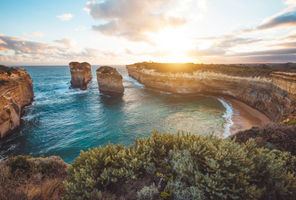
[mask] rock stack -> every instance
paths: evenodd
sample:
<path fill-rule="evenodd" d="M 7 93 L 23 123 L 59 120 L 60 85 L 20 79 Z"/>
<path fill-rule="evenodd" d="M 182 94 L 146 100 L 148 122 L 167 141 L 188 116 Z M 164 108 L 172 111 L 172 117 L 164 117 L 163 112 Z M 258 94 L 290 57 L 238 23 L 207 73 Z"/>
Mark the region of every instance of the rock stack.
<path fill-rule="evenodd" d="M 86 90 L 87 88 L 88 83 L 91 81 L 92 77 L 91 70 L 91 66 L 89 63 L 85 62 L 81 63 L 77 62 L 72 62 L 70 63 L 69 63 L 71 75 L 71 88 L 79 88 L 82 90 Z"/>
<path fill-rule="evenodd" d="M 100 92 L 110 95 L 123 95 L 124 91 L 124 88 L 122 82 L 122 77 L 116 69 L 108 66 L 103 66 L 96 70 L 98 84 Z"/>
<path fill-rule="evenodd" d="M 12 132 L 19 127 L 22 113 L 25 106 L 30 105 L 33 101 L 34 94 L 33 89 L 32 80 L 30 76 L 25 69 L 18 68 L 8 67 L 0 65 L 0 139 Z"/>

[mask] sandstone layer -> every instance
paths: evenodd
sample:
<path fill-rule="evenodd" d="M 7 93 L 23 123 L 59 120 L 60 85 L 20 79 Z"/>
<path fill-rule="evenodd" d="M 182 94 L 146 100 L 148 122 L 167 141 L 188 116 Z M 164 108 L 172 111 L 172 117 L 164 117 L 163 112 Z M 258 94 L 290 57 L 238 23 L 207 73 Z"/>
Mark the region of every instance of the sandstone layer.
<path fill-rule="evenodd" d="M 178 66 L 173 65 L 169 68 L 156 63 L 138 63 L 131 65 L 127 65 L 128 72 L 131 77 L 148 87 L 180 94 L 186 94 L 191 93 L 198 94 L 223 95 L 231 97 L 241 101 L 260 111 L 275 122 L 288 121 L 295 119 L 296 113 L 295 105 L 296 95 L 296 73 L 294 69 L 289 69 L 279 66 L 271 66 L 265 65 L 261 66 L 253 65 L 250 66 L 246 65 L 200 65 L 190 64 Z"/>
<path fill-rule="evenodd" d="M 124 88 L 122 82 L 122 77 L 116 69 L 108 66 L 103 66 L 96 70 L 97 75 L 97 79 L 99 87 L 100 92 L 111 95 L 122 95 L 124 92 Z"/>
<path fill-rule="evenodd" d="M 19 68 L 15 68 L 3 66 L 0 66 L 0 139 L 12 132 L 19 127 L 24 107 L 31 104 L 33 100 L 34 95 L 33 90 L 32 80 L 30 76 L 26 70 Z"/>
<path fill-rule="evenodd" d="M 60 157 L 54 156 L 49 157 L 45 158 L 33 158 L 29 156 L 15 156 L 17 157 L 12 157 L 0 162 L 0 200 L 57 200 L 62 198 L 65 193 L 63 182 L 67 175 L 66 170 L 68 166 Z"/>
<path fill-rule="evenodd" d="M 92 79 L 91 66 L 89 63 L 85 62 L 81 63 L 77 62 L 71 62 L 69 63 L 71 75 L 71 88 L 79 88 L 82 90 L 86 90 L 88 84 L 91 80 Z"/>

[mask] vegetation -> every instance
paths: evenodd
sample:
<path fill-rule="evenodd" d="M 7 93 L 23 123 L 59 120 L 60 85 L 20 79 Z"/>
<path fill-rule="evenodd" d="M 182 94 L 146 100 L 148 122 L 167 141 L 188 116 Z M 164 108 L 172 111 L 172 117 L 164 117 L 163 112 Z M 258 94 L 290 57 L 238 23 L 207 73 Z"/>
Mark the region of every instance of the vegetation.
<path fill-rule="evenodd" d="M 64 199 L 106 199 L 103 194 L 114 193 L 113 199 L 153 199 L 173 199 L 178 200 L 189 199 L 296 199 L 296 177 L 295 170 L 296 158 L 289 153 L 257 147 L 253 139 L 243 144 L 236 143 L 233 139 L 222 140 L 211 136 L 207 137 L 189 134 L 161 134 L 154 132 L 150 137 L 141 139 L 136 139 L 135 144 L 126 148 L 121 144 L 95 148 L 86 152 L 82 151 L 80 155 L 68 169 L 68 176 L 65 182 L 67 194 Z M 139 181 L 146 184 L 142 186 L 137 185 Z M 132 184 L 132 188 L 121 190 Z M 134 195 L 126 197 L 127 193 Z"/>
<path fill-rule="evenodd" d="M 256 143 L 258 147 L 262 147 L 270 149 L 276 149 L 278 150 L 290 152 L 292 155 L 296 156 L 296 145 L 295 147 L 296 139 L 296 125 L 292 126 L 295 121 L 291 121 L 286 124 L 279 125 L 275 124 L 271 124 L 261 128 L 257 127 L 253 127 L 252 129 L 244 131 L 242 131 L 238 133 L 234 136 L 236 141 L 240 143 L 244 143 L 246 142 L 251 138 L 253 138 Z"/>
<path fill-rule="evenodd" d="M 162 63 L 146 62 L 141 63 L 137 63 L 133 65 L 143 69 L 150 69 L 162 73 L 191 73 L 198 72 L 211 71 L 219 73 L 223 73 L 231 75 L 250 76 L 268 76 L 271 72 L 282 69 L 284 64 L 273 65 L 261 64 L 205 64 L 183 63 Z"/>
<path fill-rule="evenodd" d="M 61 158 L 54 156 L 46 158 L 34 158 L 30 156 L 24 156 L 20 155 L 18 156 L 9 158 L 1 162 L 0 163 L 0 200 L 10 200 L 14 199 L 21 200 L 36 199 L 45 200 L 57 199 L 65 193 L 63 183 L 63 181 L 67 175 L 66 172 L 67 165 Z"/>

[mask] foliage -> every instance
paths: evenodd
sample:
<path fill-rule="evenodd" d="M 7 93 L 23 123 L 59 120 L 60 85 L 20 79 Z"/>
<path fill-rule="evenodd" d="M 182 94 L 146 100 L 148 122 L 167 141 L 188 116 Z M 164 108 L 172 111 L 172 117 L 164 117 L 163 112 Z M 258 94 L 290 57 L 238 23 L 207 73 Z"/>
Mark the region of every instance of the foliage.
<path fill-rule="evenodd" d="M 242 143 L 243 143 L 247 142 L 250 138 L 254 139 L 258 147 L 262 147 L 271 149 L 275 149 L 283 151 L 287 151 L 291 153 L 292 155 L 296 155 L 296 144 L 295 146 L 296 138 L 296 126 L 294 125 L 286 125 L 270 124 L 263 127 L 254 127 L 251 129 L 244 131 L 239 132 L 235 135 L 233 136 L 237 142 Z"/>
<path fill-rule="evenodd" d="M 155 183 L 159 192 L 159 198 L 166 199 L 175 199 L 179 200 L 184 199 L 296 199 L 296 179 L 295 170 L 296 158 L 289 153 L 276 150 L 270 150 L 256 147 L 255 142 L 251 140 L 244 144 L 240 144 L 230 139 L 223 140 L 212 136 L 207 137 L 190 134 L 161 134 L 155 132 L 147 138 L 136 139 L 135 144 L 126 148 L 122 144 L 116 145 L 110 145 L 93 149 L 86 152 L 82 151 L 80 155 L 69 168 L 67 180 L 65 182 L 67 193 L 66 199 L 93 199 L 102 192 L 112 190 L 113 192 L 118 184 L 127 184 L 147 175 L 152 176 L 154 181 L 147 185 Z M 152 188 L 144 188 L 137 194 L 151 194 Z"/>
<path fill-rule="evenodd" d="M 138 199 L 141 200 L 153 200 L 154 198 L 159 192 L 157 188 L 154 183 L 152 185 L 143 187 L 137 194 L 138 195 Z"/>
<path fill-rule="evenodd" d="M 245 64 L 237 64 L 239 65 L 231 64 L 205 64 L 183 63 L 163 63 L 147 62 L 143 62 L 141 63 L 137 63 L 133 65 L 137 67 L 137 68 L 144 69 L 154 70 L 154 71 L 162 73 L 189 73 L 211 71 L 209 72 L 225 73 L 230 75 L 253 76 L 268 76 L 269 74 L 277 69 L 279 69 L 282 65 L 275 66 L 263 64 L 259 65 Z"/>

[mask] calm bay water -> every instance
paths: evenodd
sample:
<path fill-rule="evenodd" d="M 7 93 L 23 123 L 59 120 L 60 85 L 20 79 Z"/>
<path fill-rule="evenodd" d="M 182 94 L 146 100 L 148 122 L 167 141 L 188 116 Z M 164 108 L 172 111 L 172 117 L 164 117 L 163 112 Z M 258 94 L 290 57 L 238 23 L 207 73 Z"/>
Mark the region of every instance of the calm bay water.
<path fill-rule="evenodd" d="M 213 97 L 199 96 L 184 96 L 161 92 L 146 88 L 128 76 L 125 67 L 121 66 L 116 67 L 123 76 L 123 83 L 125 87 L 125 93 L 123 97 L 111 97 L 101 94 L 98 90 L 95 71 L 98 67 L 94 66 L 92 69 L 93 73 L 93 79 L 86 91 L 81 91 L 78 89 L 69 89 L 70 85 L 70 73 L 68 67 L 43 67 L 25 67 L 33 79 L 35 98 L 33 104 L 25 109 L 25 113 L 20 130 L 0 142 L 0 159 L 10 155 L 27 154 L 38 156 L 42 154 L 46 156 L 53 155 L 61 156 L 67 162 L 72 162 L 79 154 L 80 150 L 85 150 L 101 145 L 105 145 L 109 142 L 115 144 L 121 142 L 125 145 L 133 143 L 135 137 L 146 137 L 154 130 L 165 132 L 177 133 L 179 131 L 188 131 L 195 134 L 221 134 L 224 130 L 226 119 L 226 109 L 219 100 Z"/>

